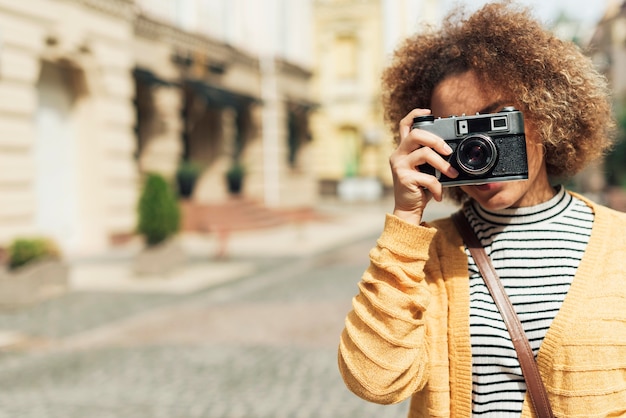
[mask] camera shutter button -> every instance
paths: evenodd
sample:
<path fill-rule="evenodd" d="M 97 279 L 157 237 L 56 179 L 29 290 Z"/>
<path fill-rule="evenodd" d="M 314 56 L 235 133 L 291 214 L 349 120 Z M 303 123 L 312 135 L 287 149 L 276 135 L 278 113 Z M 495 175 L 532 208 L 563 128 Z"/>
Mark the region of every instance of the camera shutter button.
<path fill-rule="evenodd" d="M 431 124 L 433 123 L 435 119 L 433 115 L 423 115 L 425 116 L 420 116 L 413 118 L 413 121 L 412 128 L 416 128 L 418 126 L 416 125 L 427 124 Z"/>

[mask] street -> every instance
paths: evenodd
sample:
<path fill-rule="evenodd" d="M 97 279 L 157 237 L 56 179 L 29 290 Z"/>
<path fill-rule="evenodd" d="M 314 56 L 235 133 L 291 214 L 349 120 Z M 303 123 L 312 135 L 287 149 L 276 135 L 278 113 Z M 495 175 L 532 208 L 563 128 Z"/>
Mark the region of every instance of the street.
<path fill-rule="evenodd" d="M 371 417 L 404 417 L 407 405 L 383 406 L 367 403 L 346 390 L 337 369 L 336 361 L 338 338 L 360 275 L 367 264 L 367 254 L 376 237 L 372 237 L 311 257 L 299 257 L 278 262 L 259 274 L 190 295 L 118 294 L 76 292 L 18 312 L 0 315 L 2 329 L 13 328 L 38 337 L 0 355 L 0 416 L 13 418 L 80 417 L 186 418 Z"/>
<path fill-rule="evenodd" d="M 368 253 L 379 234 L 388 204 L 344 207 L 326 221 L 300 226 L 261 231 L 232 238 L 232 259 L 223 265 L 206 259 L 203 245 L 182 276 L 156 281 L 134 278 L 114 292 L 123 272 L 115 259 L 82 267 L 85 278 L 75 284 L 75 289 L 60 297 L 14 311 L 0 312 L 0 330 L 17 333 L 19 343 L 3 346 L 0 332 L 0 418 L 270 418 L 293 417 L 345 418 L 399 418 L 407 415 L 408 402 L 388 407 L 362 401 L 346 389 L 337 368 L 337 349 L 340 332 L 362 273 L 368 263 Z M 186 279 L 196 286 L 199 275 L 208 277 L 226 266 L 243 265 L 242 274 L 198 288 L 184 284 Z M 451 206 L 432 205 L 426 219 L 449 214 Z M 91 281 L 91 289 L 78 284 Z"/>

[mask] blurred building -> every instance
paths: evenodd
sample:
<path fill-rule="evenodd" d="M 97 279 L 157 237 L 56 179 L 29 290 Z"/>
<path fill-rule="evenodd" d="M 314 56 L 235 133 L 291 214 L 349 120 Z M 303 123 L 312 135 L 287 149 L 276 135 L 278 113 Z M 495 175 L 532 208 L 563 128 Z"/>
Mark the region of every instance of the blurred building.
<path fill-rule="evenodd" d="M 610 154 L 606 156 L 600 169 L 595 174 L 603 180 L 602 194 L 607 204 L 619 210 L 626 211 L 626 196 L 623 191 L 626 184 L 626 145 L 624 127 L 626 119 L 626 2 L 622 0 L 611 0 L 603 17 L 598 24 L 588 45 L 588 51 L 597 67 L 607 78 L 613 93 L 614 107 L 614 112 L 619 125 L 618 140 Z"/>
<path fill-rule="evenodd" d="M 391 183 L 387 159 L 393 147 L 390 130 L 383 123 L 380 102 L 380 75 L 398 41 L 441 17 L 441 3 L 435 0 L 137 0 L 0 0 L 0 186 L 0 246 L 17 236 L 44 235 L 52 237 L 67 256 L 98 253 L 110 247 L 116 237 L 135 231 L 136 207 L 144 174 L 158 171 L 174 182 L 179 168 L 190 164 L 201 169 L 191 199 L 201 205 L 230 199 L 224 174 L 237 163 L 245 166 L 244 195 L 272 207 L 312 206 L 321 194 L 355 200 L 376 199 Z M 604 36 L 597 35 L 598 54 L 612 64 L 621 59 L 616 51 L 623 33 L 623 9 L 605 22 Z M 617 89 L 626 85 L 616 72 L 610 76 Z"/>
<path fill-rule="evenodd" d="M 108 245 L 108 236 L 114 232 L 132 230 L 134 226 L 138 173 L 133 153 L 136 147 L 133 130 L 135 121 L 132 47 L 134 36 L 133 22 L 134 10 L 130 1 L 118 0 L 53 1 L 47 0 L 14 1 L 2 0 L 0 6 L 0 151 L 2 163 L 0 186 L 2 206 L 0 210 L 0 240 L 3 244 L 15 236 L 46 235 L 53 237 L 66 252 L 95 251 Z"/>
<path fill-rule="evenodd" d="M 310 141 L 308 117 L 315 105 L 309 96 L 311 72 L 306 61 L 306 48 L 299 47 L 310 38 L 310 32 L 304 24 L 306 9 L 296 10 L 301 1 L 205 0 L 32 0 L 22 2 L 0 0 L 0 152 L 3 168 L 0 173 L 0 190 L 3 204 L 0 213 L 0 243 L 5 244 L 16 236 L 44 235 L 54 238 L 66 255 L 92 254 L 109 248 L 114 237 L 135 231 L 136 209 L 143 173 L 157 171 L 173 180 L 181 162 L 192 162 L 203 170 L 192 197 L 201 203 L 228 198 L 224 173 L 237 161 L 246 167 L 245 193 L 273 205 L 310 205 L 316 197 L 316 183 L 305 154 Z M 283 33 L 303 34 L 285 38 Z"/>
<path fill-rule="evenodd" d="M 312 126 L 315 138 L 316 162 L 315 166 L 322 195 L 336 195 L 349 200 L 369 200 L 376 199 L 392 184 L 387 160 L 393 147 L 391 135 L 383 120 L 380 99 L 380 79 L 381 73 L 398 41 L 421 28 L 421 24 L 435 19 L 438 10 L 435 1 L 397 0 L 314 0 L 314 11 L 315 33 L 313 83 L 316 101 L 321 104 L 313 119 Z"/>
<path fill-rule="evenodd" d="M 626 103 L 622 103 L 626 98 L 626 73 L 624 70 L 626 67 L 626 3 L 622 0 L 613 0 L 609 2 L 607 10 L 603 18 L 598 24 L 592 37 L 589 43 L 589 52 L 598 68 L 606 75 L 613 90 L 617 104 L 621 106 Z"/>
<path fill-rule="evenodd" d="M 173 176 L 181 161 L 193 163 L 203 169 L 193 197 L 196 202 L 209 203 L 226 199 L 228 194 L 223 174 L 235 163 L 243 164 L 245 170 L 244 193 L 271 206 L 299 206 L 312 204 L 316 198 L 315 178 L 306 158 L 306 148 L 310 140 L 308 118 L 314 104 L 309 96 L 311 72 L 308 67 L 289 56 L 290 44 L 283 43 L 278 33 L 298 33 L 303 28 L 294 26 L 299 20 L 283 16 L 281 7 L 289 2 L 277 0 L 261 3 L 252 0 L 222 1 L 181 0 L 177 1 L 137 0 L 138 13 L 135 20 L 134 69 L 137 86 L 138 144 L 137 157 L 141 172 L 158 171 Z"/>

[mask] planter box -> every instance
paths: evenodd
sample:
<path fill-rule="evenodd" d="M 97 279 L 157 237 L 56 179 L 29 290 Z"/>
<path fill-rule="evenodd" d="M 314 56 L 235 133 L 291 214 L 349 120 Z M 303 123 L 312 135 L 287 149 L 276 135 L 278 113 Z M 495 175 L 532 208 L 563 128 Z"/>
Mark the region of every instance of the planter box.
<path fill-rule="evenodd" d="M 11 309 L 33 304 L 50 298 L 58 296 L 66 292 L 68 288 L 69 267 L 61 261 L 55 260 L 42 260 L 29 263 L 15 270 L 5 270 L 0 273 L 0 309 Z"/>
<path fill-rule="evenodd" d="M 137 276 L 167 275 L 184 266 L 187 260 L 187 256 L 181 246 L 176 240 L 172 239 L 157 245 L 143 248 L 137 255 L 134 260 L 133 271 Z"/>
<path fill-rule="evenodd" d="M 377 201 L 383 196 L 383 188 L 381 183 L 377 178 L 354 177 L 343 179 L 339 182 L 337 192 L 340 199 L 344 201 L 361 201 L 370 202 Z"/>

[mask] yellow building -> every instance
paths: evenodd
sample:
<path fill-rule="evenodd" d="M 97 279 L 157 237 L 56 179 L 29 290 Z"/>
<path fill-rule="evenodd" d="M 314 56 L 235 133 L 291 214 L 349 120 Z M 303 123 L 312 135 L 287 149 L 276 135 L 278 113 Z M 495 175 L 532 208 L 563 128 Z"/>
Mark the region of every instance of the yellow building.
<path fill-rule="evenodd" d="M 316 0 L 314 9 L 315 25 L 315 63 L 313 87 L 320 106 L 313 120 L 316 156 L 316 167 L 322 194 L 336 194 L 342 181 L 347 178 L 362 178 L 376 181 L 385 176 L 384 152 L 386 139 L 382 124 L 379 96 L 378 79 L 383 63 L 382 16 L 382 4 L 379 0 L 359 1 L 330 1 Z"/>
<path fill-rule="evenodd" d="M 397 40 L 421 29 L 423 24 L 435 20 L 437 9 L 434 1 L 397 0 L 393 1 L 377 0 L 314 0 L 314 54 L 313 89 L 320 106 L 313 119 L 312 125 L 315 141 L 317 176 L 320 182 L 320 190 L 323 195 L 338 195 L 349 200 L 375 200 L 391 185 L 388 158 L 393 148 L 392 137 L 383 120 L 380 96 L 380 77 Z"/>

